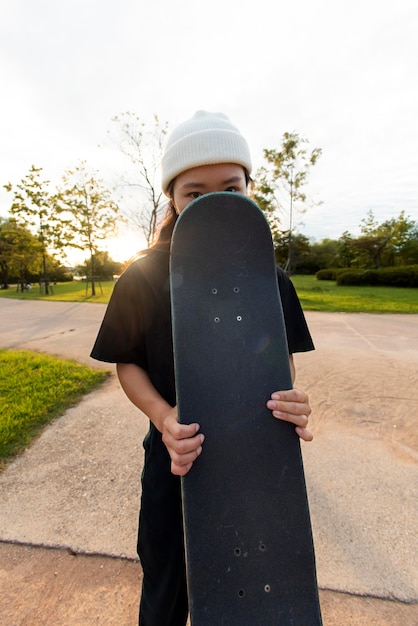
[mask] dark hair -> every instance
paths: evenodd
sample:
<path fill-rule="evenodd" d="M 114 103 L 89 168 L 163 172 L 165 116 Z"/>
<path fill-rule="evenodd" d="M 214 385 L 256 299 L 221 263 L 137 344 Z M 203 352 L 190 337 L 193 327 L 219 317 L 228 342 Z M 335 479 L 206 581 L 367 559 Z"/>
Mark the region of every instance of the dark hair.
<path fill-rule="evenodd" d="M 154 240 L 149 249 L 165 250 L 169 250 L 173 231 L 178 215 L 171 196 L 167 206 L 165 215 L 156 235 Z"/>

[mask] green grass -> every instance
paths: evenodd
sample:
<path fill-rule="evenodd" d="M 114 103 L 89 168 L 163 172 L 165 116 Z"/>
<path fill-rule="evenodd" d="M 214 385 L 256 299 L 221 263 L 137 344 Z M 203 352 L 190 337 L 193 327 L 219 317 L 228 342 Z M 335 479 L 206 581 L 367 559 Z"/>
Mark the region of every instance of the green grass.
<path fill-rule="evenodd" d="M 418 289 L 414 288 L 351 286 L 339 286 L 333 281 L 318 281 L 315 276 L 295 275 L 292 279 L 304 310 L 309 311 L 340 312 L 394 313 L 418 313 Z"/>
<path fill-rule="evenodd" d="M 4 467 L 5 462 L 27 447 L 44 426 L 80 400 L 82 396 L 101 384 L 109 374 L 104 371 L 98 371 L 71 361 L 59 359 L 48 355 L 24 351 L 0 350 L 0 470 Z"/>
<path fill-rule="evenodd" d="M 73 282 L 65 282 L 52 285 L 52 293 L 45 295 L 44 291 L 41 293 L 39 286 L 35 284 L 31 290 L 23 292 L 17 291 L 15 286 L 11 286 L 6 290 L 0 290 L 0 297 L 9 298 L 15 298 L 25 300 L 72 301 L 81 302 L 107 303 L 113 290 L 115 282 L 111 281 L 104 281 L 100 283 L 96 283 L 96 296 L 91 296 L 91 284 L 88 285 L 88 289 L 86 289 L 86 283 L 81 281 L 75 281 Z"/>
<path fill-rule="evenodd" d="M 400 313 L 418 313 L 418 288 L 336 286 L 334 281 L 318 281 L 315 276 L 295 275 L 292 279 L 304 310 L 339 312 Z M 52 301 L 100 302 L 107 303 L 114 288 L 114 281 L 106 281 L 96 285 L 96 296 L 90 296 L 91 288 L 86 292 L 86 283 L 82 282 L 60 283 L 53 285 L 53 294 L 46 295 L 40 293 L 39 287 L 35 286 L 28 292 L 17 292 L 15 287 L 0 291 L 0 297 L 28 300 L 42 299 Z"/>

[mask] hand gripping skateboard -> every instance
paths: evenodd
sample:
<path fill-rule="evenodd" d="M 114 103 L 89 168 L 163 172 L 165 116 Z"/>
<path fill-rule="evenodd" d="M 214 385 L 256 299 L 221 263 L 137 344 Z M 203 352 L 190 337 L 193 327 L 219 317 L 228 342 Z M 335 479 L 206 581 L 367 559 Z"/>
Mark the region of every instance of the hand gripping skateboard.
<path fill-rule="evenodd" d="M 179 420 L 183 423 L 198 422 L 205 437 L 202 453 L 182 482 L 186 555 L 191 621 L 193 626 L 316 626 L 321 624 L 311 526 L 299 440 L 293 425 L 275 419 L 265 405 L 273 391 L 292 388 L 288 350 L 270 230 L 262 212 L 251 200 L 238 194 L 213 193 L 193 201 L 179 216 L 172 239 L 170 272 L 174 353 Z"/>

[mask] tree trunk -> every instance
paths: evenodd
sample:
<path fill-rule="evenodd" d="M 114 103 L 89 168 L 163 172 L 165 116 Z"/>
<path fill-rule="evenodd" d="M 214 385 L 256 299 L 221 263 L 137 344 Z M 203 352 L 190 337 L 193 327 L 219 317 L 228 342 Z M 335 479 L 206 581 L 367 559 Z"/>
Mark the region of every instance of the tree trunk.
<path fill-rule="evenodd" d="M 95 257 L 94 253 L 91 253 L 91 274 L 92 272 L 91 278 L 91 282 L 92 296 L 95 296 L 96 294 L 95 283 Z"/>

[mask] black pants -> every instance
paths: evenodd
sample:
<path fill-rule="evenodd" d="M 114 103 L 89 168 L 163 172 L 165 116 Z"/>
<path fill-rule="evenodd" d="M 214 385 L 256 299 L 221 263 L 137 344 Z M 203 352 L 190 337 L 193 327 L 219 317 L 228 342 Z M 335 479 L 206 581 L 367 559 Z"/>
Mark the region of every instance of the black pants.
<path fill-rule="evenodd" d="M 142 479 L 142 492 L 138 539 L 138 553 L 144 574 L 140 607 L 139 626 L 186 626 L 188 610 L 184 547 L 180 478 L 172 475 L 170 471 L 170 463 L 167 451 L 161 440 L 161 436 L 155 429 L 150 431 L 144 443 L 145 451 L 145 461 Z"/>

